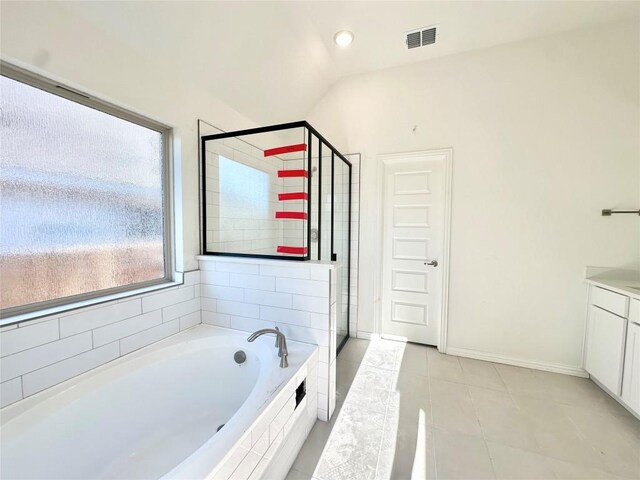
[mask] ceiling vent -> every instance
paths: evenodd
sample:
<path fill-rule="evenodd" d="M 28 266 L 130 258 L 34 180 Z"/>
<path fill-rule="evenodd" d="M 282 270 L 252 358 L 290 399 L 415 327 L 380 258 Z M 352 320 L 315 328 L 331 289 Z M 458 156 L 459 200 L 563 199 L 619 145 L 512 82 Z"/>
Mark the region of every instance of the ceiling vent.
<path fill-rule="evenodd" d="M 435 43 L 438 35 L 437 30 L 437 25 L 435 26 L 425 27 L 407 32 L 405 42 L 408 49 L 411 49 L 423 46 L 430 45 Z"/>

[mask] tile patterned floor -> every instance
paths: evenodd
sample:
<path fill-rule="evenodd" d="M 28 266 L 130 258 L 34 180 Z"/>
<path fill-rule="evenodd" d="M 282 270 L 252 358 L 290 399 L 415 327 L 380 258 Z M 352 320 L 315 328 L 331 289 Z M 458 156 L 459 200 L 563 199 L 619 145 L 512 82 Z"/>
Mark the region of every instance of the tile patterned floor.
<path fill-rule="evenodd" d="M 640 422 L 589 380 L 468 359 L 442 355 L 434 348 L 382 340 L 371 342 L 351 338 L 337 359 L 337 407 L 331 423 L 317 422 L 292 467 L 286 480 L 316 480 L 495 479 L 640 479 Z"/>

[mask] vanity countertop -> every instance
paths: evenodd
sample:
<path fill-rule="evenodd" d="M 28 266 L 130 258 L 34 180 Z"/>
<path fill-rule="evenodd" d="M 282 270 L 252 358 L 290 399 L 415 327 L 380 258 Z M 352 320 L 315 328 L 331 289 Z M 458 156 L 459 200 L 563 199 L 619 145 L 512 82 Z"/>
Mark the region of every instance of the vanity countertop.
<path fill-rule="evenodd" d="M 597 286 L 640 300 L 640 280 L 636 280 L 592 277 L 585 280 L 590 284 Z"/>

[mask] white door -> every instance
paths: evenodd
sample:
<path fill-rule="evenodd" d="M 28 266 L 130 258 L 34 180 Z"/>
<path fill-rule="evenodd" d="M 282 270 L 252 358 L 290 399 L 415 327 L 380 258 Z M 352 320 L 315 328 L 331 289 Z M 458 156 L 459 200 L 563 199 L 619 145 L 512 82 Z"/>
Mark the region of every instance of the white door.
<path fill-rule="evenodd" d="M 440 331 L 442 301 L 444 209 L 445 198 L 444 171 L 444 161 L 441 156 L 428 156 L 409 159 L 395 158 L 384 162 L 383 227 L 383 242 L 382 315 L 381 319 L 382 335 L 388 338 L 397 338 L 422 344 L 437 345 Z"/>

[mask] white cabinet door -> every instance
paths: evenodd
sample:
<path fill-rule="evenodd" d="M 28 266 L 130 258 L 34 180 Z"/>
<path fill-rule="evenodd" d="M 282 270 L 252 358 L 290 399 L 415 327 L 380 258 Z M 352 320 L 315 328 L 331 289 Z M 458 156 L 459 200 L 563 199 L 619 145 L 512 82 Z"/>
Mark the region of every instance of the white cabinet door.
<path fill-rule="evenodd" d="M 622 399 L 631 409 L 640 414 L 640 324 L 629 323 L 627 332 L 622 389 Z"/>
<path fill-rule="evenodd" d="M 616 395 L 620 395 L 621 391 L 622 369 L 624 350 L 624 343 L 627 320 L 597 307 L 592 305 L 590 311 L 587 352 L 585 366 L 587 371 L 606 388 Z"/>

